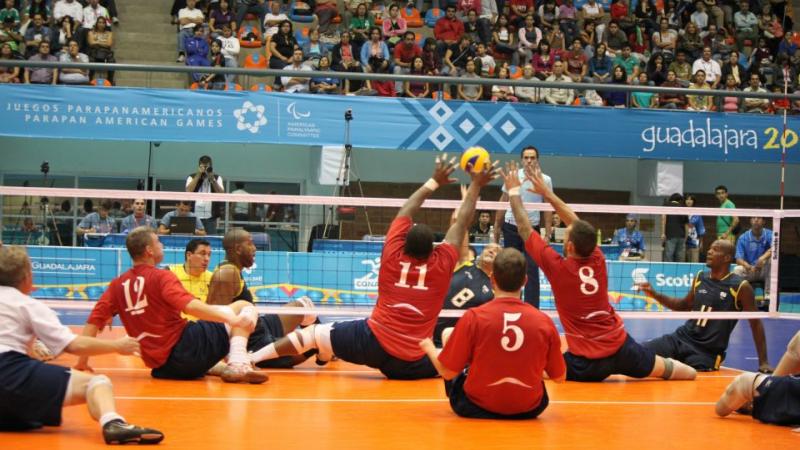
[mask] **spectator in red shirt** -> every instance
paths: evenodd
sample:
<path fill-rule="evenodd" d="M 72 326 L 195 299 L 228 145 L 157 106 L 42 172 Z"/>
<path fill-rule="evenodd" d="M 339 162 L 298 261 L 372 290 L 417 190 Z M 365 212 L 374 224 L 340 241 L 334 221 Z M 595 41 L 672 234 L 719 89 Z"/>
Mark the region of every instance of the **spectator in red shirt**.
<path fill-rule="evenodd" d="M 226 306 L 218 305 L 210 306 L 187 292 L 173 272 L 157 268 L 164 256 L 162 244 L 152 227 L 143 226 L 133 230 L 126 238 L 126 245 L 133 261 L 133 267 L 110 283 L 109 287 L 94 307 L 83 330 L 83 335 L 93 337 L 112 320 L 115 315 L 119 315 L 127 333 L 140 342 L 142 359 L 154 378 L 175 379 L 195 379 L 201 377 L 227 355 L 229 364 L 221 375 L 226 382 L 264 383 L 268 377 L 264 373 L 253 371 L 246 350 L 248 336 L 253 331 L 258 313 L 250 302 L 238 301 Z M 87 357 L 81 357 L 75 368 L 79 370 L 90 370 Z M 191 323 L 181 316 L 182 312 L 201 319 Z"/>
<path fill-rule="evenodd" d="M 549 378 L 557 383 L 563 383 L 566 377 L 566 366 L 560 351 L 560 337 L 551 319 L 532 305 L 522 302 L 520 296 L 526 277 L 526 259 L 517 249 L 505 248 L 494 259 L 491 279 L 495 298 L 483 305 L 467 310 L 444 343 L 444 347 L 440 354 L 430 339 L 421 340 L 420 346 L 427 354 L 445 382 L 445 389 L 454 412 L 462 417 L 500 419 L 529 419 L 538 417 L 548 405 L 549 399 L 542 379 L 545 372 Z M 469 372 L 464 371 L 469 364 Z"/>
<path fill-rule="evenodd" d="M 567 227 L 564 243 L 565 258 L 551 247 L 532 227 L 520 196 L 520 182 L 516 162 L 509 162 L 505 179 L 505 186 L 520 235 L 526 241 L 525 249 L 550 280 L 559 317 L 565 332 L 568 348 L 564 356 L 567 367 L 567 381 L 601 381 L 613 374 L 620 374 L 636 378 L 652 377 L 687 380 L 696 378 L 696 370 L 680 361 L 657 356 L 655 352 L 639 344 L 627 334 L 622 320 L 608 301 L 608 279 L 605 257 L 596 243 L 596 230 L 591 224 L 580 219 L 547 185 L 537 164 L 526 169 L 526 175 L 532 182 L 534 191 L 550 203 Z"/>
<path fill-rule="evenodd" d="M 318 360 L 327 361 L 334 355 L 345 361 L 377 368 L 389 379 L 419 379 L 437 377 L 437 371 L 417 343 L 421 340 L 432 337 L 458 258 L 457 248 L 463 241 L 481 188 L 491 181 L 495 174 L 486 171 L 472 175 L 472 182 L 458 210 L 456 221 L 448 230 L 443 243 L 433 248 L 433 231 L 424 224 L 413 225 L 412 218 L 427 198 L 440 186 L 456 181 L 450 177 L 455 168 L 454 161 L 445 156 L 437 157 L 433 176 L 405 202 L 390 226 L 381 257 L 377 303 L 368 319 L 314 325 L 298 330 L 252 354 L 251 358 L 253 362 L 290 355 L 298 355 L 315 348 L 319 350 Z"/>
<path fill-rule="evenodd" d="M 447 5 L 445 16 L 439 19 L 436 23 L 434 29 L 434 36 L 438 42 L 438 50 L 440 55 L 443 55 L 445 50 L 452 45 L 457 44 L 464 32 L 464 25 L 455 15 L 455 7 L 451 5 Z"/>
<path fill-rule="evenodd" d="M 509 10 L 509 22 L 514 25 L 515 28 L 519 28 L 522 24 L 526 16 L 535 14 L 534 5 L 534 0 L 508 0 Z"/>
<path fill-rule="evenodd" d="M 408 74 L 411 70 L 411 65 L 414 58 L 422 56 L 422 49 L 415 43 L 416 37 L 414 32 L 408 31 L 404 34 L 402 41 L 395 45 L 393 53 L 394 59 L 394 74 Z M 404 93 L 403 82 L 397 81 L 395 87 L 398 94 Z"/>

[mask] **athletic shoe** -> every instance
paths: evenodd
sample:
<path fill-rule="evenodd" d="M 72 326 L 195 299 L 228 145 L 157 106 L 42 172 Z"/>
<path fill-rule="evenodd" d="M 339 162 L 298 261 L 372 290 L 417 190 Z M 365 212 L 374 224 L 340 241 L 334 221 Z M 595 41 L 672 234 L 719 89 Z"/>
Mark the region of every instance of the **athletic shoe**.
<path fill-rule="evenodd" d="M 182 53 L 177 59 L 176 62 L 179 63 L 184 63 L 185 61 L 185 57 Z"/>
<path fill-rule="evenodd" d="M 221 377 L 225 382 L 232 383 L 240 383 L 261 384 L 267 381 L 269 378 L 266 373 L 254 370 L 250 364 L 228 364 L 226 368 L 222 371 Z"/>
<path fill-rule="evenodd" d="M 135 425 L 128 424 L 121 420 L 113 420 L 103 425 L 103 436 L 106 444 L 126 444 L 130 443 L 143 444 L 156 444 L 162 441 L 164 437 L 163 433 L 157 430 L 139 427 Z"/>
<path fill-rule="evenodd" d="M 735 378 L 728 386 L 726 390 L 717 402 L 715 408 L 717 415 L 723 417 L 727 416 L 744 405 L 753 400 L 754 397 L 755 383 L 760 375 L 754 373 L 743 373 Z"/>

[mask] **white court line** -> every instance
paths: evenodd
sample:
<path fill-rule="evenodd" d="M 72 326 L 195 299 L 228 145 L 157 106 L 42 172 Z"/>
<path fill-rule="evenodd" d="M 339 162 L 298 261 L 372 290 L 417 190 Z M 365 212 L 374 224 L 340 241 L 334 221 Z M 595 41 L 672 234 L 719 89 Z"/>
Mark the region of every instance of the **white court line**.
<path fill-rule="evenodd" d="M 372 398 L 368 399 L 334 398 L 264 398 L 234 397 L 177 397 L 157 396 L 151 397 L 129 396 L 114 396 L 119 400 L 166 401 L 195 401 L 218 402 L 245 402 L 268 403 L 433 403 L 448 402 L 447 398 L 439 398 L 379 399 Z M 603 405 L 663 405 L 686 406 L 705 406 L 714 405 L 716 402 L 688 402 L 666 401 L 593 401 L 571 400 L 558 400 L 549 402 L 553 404 Z"/>
<path fill-rule="evenodd" d="M 303 375 L 332 374 L 379 374 L 380 372 L 376 370 L 333 370 L 306 368 L 296 368 L 291 370 L 283 370 L 261 369 L 272 375 L 284 375 L 299 374 Z M 150 372 L 152 369 L 142 368 L 92 368 L 97 372 Z M 700 375 L 695 381 L 704 379 L 727 378 L 734 378 L 738 375 Z M 631 379 L 633 382 L 637 379 Z"/>

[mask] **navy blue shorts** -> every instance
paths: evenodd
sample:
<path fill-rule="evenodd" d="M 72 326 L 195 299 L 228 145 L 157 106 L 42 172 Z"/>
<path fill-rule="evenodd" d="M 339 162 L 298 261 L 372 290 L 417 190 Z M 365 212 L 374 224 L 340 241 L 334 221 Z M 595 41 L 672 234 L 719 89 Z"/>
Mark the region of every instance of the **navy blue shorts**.
<path fill-rule="evenodd" d="M 514 420 L 531 419 L 538 417 L 547 407 L 549 403 L 549 398 L 543 383 L 543 396 L 538 406 L 531 410 L 526 412 L 511 415 L 496 413 L 485 409 L 471 401 L 468 397 L 464 389 L 464 385 L 468 376 L 467 372 L 463 372 L 455 378 L 445 382 L 445 389 L 449 399 L 451 407 L 456 414 L 462 417 L 470 418 Z"/>
<path fill-rule="evenodd" d="M 71 373 L 68 368 L 44 363 L 16 351 L 0 353 L 0 430 L 21 430 L 39 428 L 43 426 L 60 426 L 62 419 L 62 408 Z"/>
<path fill-rule="evenodd" d="M 654 367 L 656 354 L 638 343 L 628 334 L 626 340 L 616 353 L 605 358 L 591 359 L 575 355 L 568 351 L 563 354 L 567 368 L 567 380 L 590 382 L 602 381 L 611 375 L 619 374 L 637 378 L 644 378 L 649 376 Z"/>
<path fill-rule="evenodd" d="M 412 380 L 437 377 L 438 373 L 426 355 L 416 361 L 405 361 L 391 355 L 384 350 L 367 324 L 367 319 L 362 319 L 335 323 L 331 331 L 331 341 L 333 352 L 336 356 L 346 361 L 379 369 L 388 379 L 401 380 Z"/>
<path fill-rule="evenodd" d="M 698 371 L 714 371 L 719 370 L 720 365 L 725 356 L 724 353 L 719 355 L 705 352 L 698 348 L 693 344 L 682 339 L 674 333 L 650 340 L 642 344 L 648 349 L 652 350 L 658 355 L 667 358 L 671 358 L 682 362 L 692 367 Z"/>
<path fill-rule="evenodd" d="M 753 417 L 765 423 L 781 425 L 800 425 L 800 377 L 794 376 L 770 376 L 757 387 L 759 394 L 753 401 Z"/>
<path fill-rule="evenodd" d="M 253 352 L 258 350 L 274 342 L 285 335 L 284 328 L 279 316 L 274 314 L 266 314 L 259 316 L 255 329 L 248 339 L 247 350 Z M 286 356 L 278 358 L 262 361 L 256 364 L 258 368 L 290 368 L 294 366 L 295 357 L 291 356 Z"/>
<path fill-rule="evenodd" d="M 226 357 L 229 352 L 229 336 L 224 324 L 215 322 L 199 321 L 188 323 L 179 340 L 173 348 L 167 361 L 161 367 L 152 369 L 151 374 L 154 378 L 177 379 L 183 380 L 200 378 L 204 376 L 209 369 Z"/>

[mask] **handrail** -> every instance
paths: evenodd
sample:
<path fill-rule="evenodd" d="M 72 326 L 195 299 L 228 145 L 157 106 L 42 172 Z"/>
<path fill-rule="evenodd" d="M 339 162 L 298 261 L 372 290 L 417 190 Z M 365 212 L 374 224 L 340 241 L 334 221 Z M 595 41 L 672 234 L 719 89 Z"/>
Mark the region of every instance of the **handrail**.
<path fill-rule="evenodd" d="M 666 93 L 684 95 L 707 95 L 717 97 L 757 98 L 800 100 L 800 93 L 788 94 L 766 92 L 762 93 L 708 89 L 696 89 L 614 84 L 549 82 L 540 80 L 480 78 L 465 79 L 457 77 L 365 73 L 361 72 L 301 71 L 270 69 L 223 68 L 213 67 L 133 64 L 83 63 L 17 60 L 0 60 L 0 67 L 85 69 L 95 71 L 120 71 L 174 73 L 190 73 L 225 74 L 256 76 L 273 76 L 309 78 L 311 73 L 316 77 L 326 77 L 343 79 L 421 82 L 441 84 L 523 86 L 526 87 L 583 90 L 637 92 Z"/>

